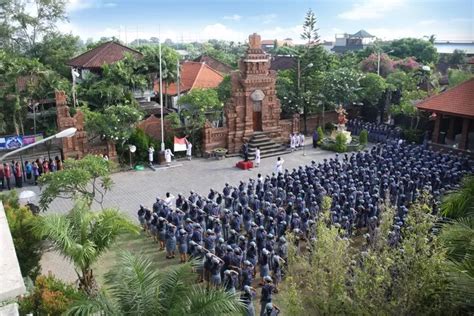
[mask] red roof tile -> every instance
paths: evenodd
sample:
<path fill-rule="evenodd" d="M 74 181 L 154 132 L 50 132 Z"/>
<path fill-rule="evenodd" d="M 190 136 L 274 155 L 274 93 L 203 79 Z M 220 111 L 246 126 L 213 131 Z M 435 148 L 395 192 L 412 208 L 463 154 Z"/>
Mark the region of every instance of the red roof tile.
<path fill-rule="evenodd" d="M 275 40 L 261 40 L 261 45 L 273 45 L 275 44 Z"/>
<path fill-rule="evenodd" d="M 101 68 L 105 64 L 111 64 L 123 59 L 126 53 L 131 54 L 137 57 L 142 57 L 141 53 L 135 50 L 125 46 L 117 42 L 111 41 L 102 44 L 68 61 L 66 64 L 70 66 L 84 68 Z"/>
<path fill-rule="evenodd" d="M 187 61 L 181 65 L 180 74 L 180 93 L 186 92 L 195 88 L 215 88 L 221 83 L 223 79 L 223 75 L 217 71 L 213 69 L 204 63 L 195 62 L 191 62 Z M 166 89 L 165 85 L 163 88 L 163 92 L 169 95 L 177 95 L 177 83 L 171 83 Z M 155 82 L 154 87 L 154 92 L 159 92 L 159 82 Z"/>
<path fill-rule="evenodd" d="M 206 55 L 202 55 L 193 60 L 196 62 L 203 62 L 210 66 L 212 68 L 218 71 L 223 74 L 230 74 L 230 73 L 233 69 L 231 66 L 216 59 L 210 56 Z"/>
<path fill-rule="evenodd" d="M 450 114 L 458 116 L 474 118 L 474 78 L 473 78 L 459 85 L 437 95 L 431 97 L 417 104 L 418 109 L 432 112 L 436 112 L 444 114 Z"/>
<path fill-rule="evenodd" d="M 471 57 L 468 61 L 467 63 L 470 64 L 474 64 L 474 57 Z"/>

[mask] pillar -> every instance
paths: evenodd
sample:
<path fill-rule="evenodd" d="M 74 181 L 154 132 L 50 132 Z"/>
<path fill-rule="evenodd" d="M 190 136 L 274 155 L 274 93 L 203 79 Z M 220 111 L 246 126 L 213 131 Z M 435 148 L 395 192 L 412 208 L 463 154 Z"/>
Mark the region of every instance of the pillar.
<path fill-rule="evenodd" d="M 461 136 L 461 140 L 459 146 L 460 149 L 466 149 L 466 147 L 468 139 L 468 135 L 469 129 L 470 119 L 466 118 L 463 118 L 462 132 Z"/>
<path fill-rule="evenodd" d="M 439 139 L 440 128 L 441 126 L 442 114 L 437 114 L 436 116 L 435 123 L 432 136 L 432 142 L 434 143 L 438 143 Z"/>
<path fill-rule="evenodd" d="M 451 140 L 454 140 L 454 130 L 455 122 L 456 118 L 454 117 L 450 117 L 449 120 L 449 128 L 447 134 L 447 138 Z"/>

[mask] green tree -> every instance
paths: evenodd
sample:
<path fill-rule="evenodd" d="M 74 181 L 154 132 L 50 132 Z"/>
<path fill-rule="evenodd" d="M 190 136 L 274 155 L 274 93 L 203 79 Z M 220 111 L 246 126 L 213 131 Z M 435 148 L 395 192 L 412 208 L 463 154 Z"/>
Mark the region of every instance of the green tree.
<path fill-rule="evenodd" d="M 190 136 L 191 142 L 196 150 L 199 150 L 200 148 L 196 141 L 200 136 L 202 128 L 207 120 L 212 121 L 218 119 L 222 116 L 223 104 L 219 99 L 217 91 L 214 89 L 193 89 L 193 90 L 179 99 L 178 104 L 180 105 L 181 109 L 179 113 L 173 113 L 167 116 L 175 127 L 183 127 L 185 134 Z"/>
<path fill-rule="evenodd" d="M 30 1 L 18 0 L 3 0 L 1 8 L 1 18 L 5 37 L 0 40 L 6 48 L 28 54 L 31 56 L 36 56 L 37 43 L 46 35 L 56 30 L 56 23 L 62 21 L 66 20 L 65 6 L 66 0 L 34 0 Z"/>
<path fill-rule="evenodd" d="M 455 49 L 452 54 L 449 55 L 449 61 L 448 61 L 450 65 L 462 65 L 466 63 L 466 55 L 465 51 L 457 49 Z"/>
<path fill-rule="evenodd" d="M 84 108 L 83 110 L 85 114 L 85 127 L 87 131 L 99 136 L 103 139 L 109 140 L 115 142 L 122 150 L 124 145 L 128 140 L 139 122 L 143 117 L 142 111 L 137 107 L 129 105 L 115 105 L 107 108 L 102 112 L 94 112 Z"/>
<path fill-rule="evenodd" d="M 92 299 L 82 300 L 78 302 L 68 311 L 68 315 L 89 315 L 93 314 L 106 315 L 227 315 L 242 311 L 243 306 L 239 299 L 239 293 L 233 294 L 222 289 L 212 288 L 206 290 L 203 286 L 197 284 L 193 285 L 195 278 L 191 263 L 171 267 L 162 271 L 158 271 L 155 264 L 149 259 L 132 255 L 131 253 L 125 252 L 120 255 L 118 264 L 106 275 L 105 282 L 107 291 Z"/>
<path fill-rule="evenodd" d="M 37 235 L 45 238 L 52 243 L 53 248 L 74 264 L 79 282 L 79 288 L 91 297 L 97 293 L 97 285 L 93 274 L 92 265 L 99 260 L 100 256 L 113 245 L 119 235 L 126 232 L 138 232 L 137 226 L 131 223 L 117 209 L 106 209 L 99 212 L 94 212 L 89 209 L 89 201 L 81 199 L 77 199 L 73 208 L 68 214 L 62 215 L 57 214 L 40 216 L 33 227 Z"/>
<path fill-rule="evenodd" d="M 287 70 L 282 70 L 278 71 L 276 83 L 276 93 L 281 103 L 282 111 L 282 115 L 288 117 L 295 113 L 299 113 L 298 104 L 296 81 L 296 73 L 294 69 L 289 69 Z"/>
<path fill-rule="evenodd" d="M 440 236 L 443 243 L 447 248 L 449 275 L 451 281 L 450 286 L 450 290 L 457 295 L 451 296 L 453 302 L 459 306 L 465 311 L 474 309 L 474 267 L 473 263 L 474 251 L 474 176 L 466 176 L 462 181 L 459 188 L 445 196 L 441 205 L 441 213 L 450 219 L 443 226 Z"/>
<path fill-rule="evenodd" d="M 221 103 L 226 104 L 232 93 L 232 86 L 231 77 L 230 75 L 226 75 L 223 80 L 218 86 L 216 89 L 218 94 L 218 97 Z"/>
<path fill-rule="evenodd" d="M 111 189 L 113 183 L 110 176 L 112 165 L 111 161 L 106 161 L 101 157 L 89 155 L 79 160 L 67 159 L 64 163 L 64 169 L 56 172 L 44 174 L 40 177 L 38 181 L 42 189 L 42 193 L 39 202 L 41 209 L 46 210 L 51 202 L 57 198 L 72 199 L 76 199 L 80 198 L 87 202 L 89 206 L 95 201 L 102 205 L 105 194 Z"/>
<path fill-rule="evenodd" d="M 449 87 L 454 87 L 474 77 L 472 73 L 465 71 L 454 69 L 449 69 L 448 72 L 448 77 Z"/>
<path fill-rule="evenodd" d="M 303 33 L 301 34 L 301 38 L 306 41 L 308 46 L 319 43 L 319 39 L 318 28 L 316 28 L 317 19 L 314 13 L 311 9 L 309 9 L 306 14 L 304 23 L 303 24 Z"/>
<path fill-rule="evenodd" d="M 322 93 L 326 102 L 333 106 L 341 104 L 344 105 L 348 105 L 359 100 L 360 81 L 363 77 L 363 75 L 355 70 L 347 68 L 339 68 L 339 69 L 326 73 L 324 79 Z"/>
<path fill-rule="evenodd" d="M 42 254 L 41 247 L 42 239 L 34 235 L 32 228 L 36 218 L 27 207 L 20 207 L 18 200 L 18 196 L 16 191 L 12 191 L 7 194 L 0 195 L 0 200 L 3 202 L 10 231 L 12 236 L 16 254 L 20 265 L 21 272 L 24 277 L 29 277 L 34 280 L 39 274 L 41 269 L 40 262 Z"/>
<path fill-rule="evenodd" d="M 55 71 L 62 76 L 69 79 L 71 78 L 71 74 L 70 67 L 66 65 L 66 62 L 80 52 L 81 45 L 80 38 L 71 34 L 62 34 L 58 32 L 47 33 L 43 38 L 41 42 L 36 45 L 34 57 L 38 59 L 41 63 Z"/>
<path fill-rule="evenodd" d="M 438 54 L 434 44 L 429 41 L 413 38 L 401 38 L 403 39 L 394 40 L 383 49 L 386 51 L 393 50 L 392 55 L 402 59 L 409 57 L 415 57 L 417 61 L 426 64 L 435 64 L 438 60 Z"/>
<path fill-rule="evenodd" d="M 383 102 L 382 99 L 386 94 L 387 90 L 387 85 L 384 79 L 380 76 L 374 73 L 367 73 L 360 81 L 361 90 L 360 91 L 360 97 L 364 104 L 362 111 L 365 118 L 369 120 L 373 120 L 375 115 L 376 118 L 377 116 L 383 119 L 385 110 L 386 102 Z"/>

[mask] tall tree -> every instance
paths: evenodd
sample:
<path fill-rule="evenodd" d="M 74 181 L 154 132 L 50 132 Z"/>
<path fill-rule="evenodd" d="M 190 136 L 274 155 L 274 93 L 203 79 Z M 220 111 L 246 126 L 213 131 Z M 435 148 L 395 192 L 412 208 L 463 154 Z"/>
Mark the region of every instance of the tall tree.
<path fill-rule="evenodd" d="M 37 235 L 45 238 L 52 243 L 54 249 L 60 253 L 74 264 L 79 281 L 79 288 L 84 291 L 87 295 L 92 296 L 96 295 L 98 290 L 95 278 L 93 274 L 92 265 L 99 260 L 100 256 L 113 245 L 119 235 L 126 232 L 138 232 L 137 226 L 131 223 L 117 209 L 107 209 L 100 212 L 94 212 L 90 210 L 88 201 L 77 200 L 73 209 L 67 214 L 63 215 L 57 214 L 40 216 L 35 224 L 34 229 Z"/>
<path fill-rule="evenodd" d="M 7 47 L 29 54 L 36 57 L 36 46 L 43 36 L 56 30 L 56 23 L 62 21 L 66 20 L 65 6 L 66 0 L 33 0 L 29 1 L 23 0 L 4 0 L 2 2 L 0 19 L 2 19 L 2 24 L 7 27 L 2 29 L 9 31 L 4 34 L 10 37 L 4 38 L 1 42 L 5 41 Z"/>
<path fill-rule="evenodd" d="M 386 51 L 393 50 L 392 55 L 400 58 L 415 57 L 417 61 L 426 64 L 433 64 L 437 62 L 439 57 L 436 48 L 432 42 L 424 40 L 413 38 L 401 38 L 403 39 L 394 40 L 383 49 Z"/>
<path fill-rule="evenodd" d="M 64 169 L 53 173 L 43 174 L 39 179 L 39 183 L 42 187 L 42 192 L 39 203 L 42 209 L 46 210 L 51 202 L 56 198 L 75 199 L 79 198 L 87 202 L 89 206 L 95 201 L 102 205 L 105 194 L 111 189 L 113 183 L 110 176 L 111 170 L 111 161 L 106 161 L 101 157 L 89 155 L 79 160 L 68 159 L 64 163 Z"/>
<path fill-rule="evenodd" d="M 303 24 L 303 32 L 301 35 L 302 39 L 307 41 L 307 46 L 310 46 L 314 44 L 318 44 L 319 43 L 319 39 L 318 28 L 316 28 L 317 19 L 314 13 L 311 9 L 309 9 L 306 14 L 304 23 Z"/>

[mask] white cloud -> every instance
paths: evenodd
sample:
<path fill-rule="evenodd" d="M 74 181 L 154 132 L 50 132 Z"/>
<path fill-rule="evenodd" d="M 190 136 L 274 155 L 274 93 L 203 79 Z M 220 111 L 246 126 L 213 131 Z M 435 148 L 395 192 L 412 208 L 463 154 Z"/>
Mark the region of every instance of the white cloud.
<path fill-rule="evenodd" d="M 66 6 L 66 12 L 71 12 L 78 11 L 95 8 L 93 9 L 102 8 L 112 8 L 117 6 L 117 3 L 109 1 L 97 0 L 68 0 Z"/>
<path fill-rule="evenodd" d="M 430 27 L 409 27 L 387 28 L 368 28 L 367 31 L 372 34 L 378 38 L 385 40 L 390 40 L 408 37 L 419 38 L 424 38 L 424 36 L 430 36 L 431 34 L 435 34 L 437 39 L 444 40 L 467 40 L 472 39 L 471 31 L 467 28 L 458 28 L 450 26 L 449 23 L 443 23 L 438 25 L 439 27 L 436 32 Z"/>
<path fill-rule="evenodd" d="M 224 16 L 223 19 L 225 20 L 240 21 L 242 17 L 242 16 L 235 14 L 234 15 L 228 16 Z"/>
<path fill-rule="evenodd" d="M 423 20 L 418 22 L 417 24 L 421 26 L 428 26 L 433 25 L 437 23 L 437 21 L 433 19 L 428 19 L 430 20 Z"/>
<path fill-rule="evenodd" d="M 353 5 L 351 9 L 342 13 L 338 15 L 339 18 L 351 20 L 376 19 L 384 17 L 389 12 L 404 5 L 405 0 L 364 0 Z"/>
<path fill-rule="evenodd" d="M 231 41 L 242 41 L 246 39 L 246 35 L 243 32 L 234 30 L 220 23 L 205 26 L 203 30 L 200 33 L 200 40 L 213 39 L 221 39 Z"/>
<path fill-rule="evenodd" d="M 252 19 L 258 21 L 262 24 L 269 24 L 273 22 L 277 19 L 278 16 L 279 15 L 271 13 L 273 14 L 265 14 L 254 16 L 253 15 Z"/>

